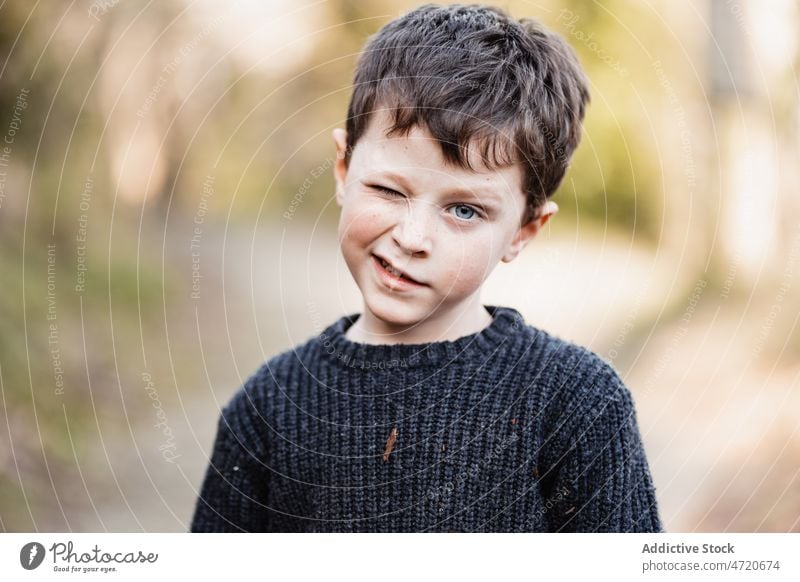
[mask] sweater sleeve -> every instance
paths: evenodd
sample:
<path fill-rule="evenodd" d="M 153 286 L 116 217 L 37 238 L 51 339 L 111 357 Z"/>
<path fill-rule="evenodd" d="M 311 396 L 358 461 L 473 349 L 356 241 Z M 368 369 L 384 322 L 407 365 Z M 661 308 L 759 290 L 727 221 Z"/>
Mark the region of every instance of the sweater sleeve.
<path fill-rule="evenodd" d="M 563 424 L 571 427 L 565 440 L 556 436 L 558 455 L 544 480 L 545 515 L 550 532 L 663 532 L 658 512 L 653 482 L 641 439 L 631 394 L 613 370 L 609 369 L 610 374 L 600 374 L 602 390 L 591 391 L 592 395 L 570 410 L 571 419 Z"/>
<path fill-rule="evenodd" d="M 240 390 L 220 414 L 212 454 L 196 504 L 190 532 L 246 532 L 267 531 L 269 527 L 269 512 L 265 504 L 269 470 L 266 466 L 257 428 L 265 423 L 258 413 L 254 403 L 245 390 Z"/>

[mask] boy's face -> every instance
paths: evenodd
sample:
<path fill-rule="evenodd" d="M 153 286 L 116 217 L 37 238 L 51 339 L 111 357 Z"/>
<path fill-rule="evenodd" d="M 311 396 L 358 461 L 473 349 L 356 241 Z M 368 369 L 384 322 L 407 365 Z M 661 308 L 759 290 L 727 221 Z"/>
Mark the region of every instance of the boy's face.
<path fill-rule="evenodd" d="M 520 227 L 526 200 L 521 188 L 522 172 L 518 165 L 490 171 L 478 162 L 479 154 L 471 149 L 474 171 L 446 164 L 439 145 L 425 129 L 415 128 L 406 136 L 385 137 L 390 120 L 384 112 L 375 112 L 366 131 L 354 148 L 347 168 L 343 162 L 347 134 L 341 129 L 334 130 L 338 158 L 335 168 L 337 202 L 341 208 L 339 240 L 344 258 L 363 296 L 366 308 L 389 327 L 413 326 L 430 318 L 445 322 L 447 315 L 464 316 L 471 302 L 478 309 L 480 287 L 500 260 L 510 262 L 558 208 L 553 202 L 545 203 L 538 218 Z M 384 269 L 378 256 L 415 281 L 399 280 Z"/>

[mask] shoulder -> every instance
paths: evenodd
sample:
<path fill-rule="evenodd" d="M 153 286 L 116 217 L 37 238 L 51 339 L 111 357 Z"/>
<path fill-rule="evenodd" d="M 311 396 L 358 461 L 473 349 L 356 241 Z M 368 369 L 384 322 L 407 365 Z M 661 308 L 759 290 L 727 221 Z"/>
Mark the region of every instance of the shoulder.
<path fill-rule="evenodd" d="M 315 348 L 319 343 L 319 336 L 313 336 L 298 344 L 274 355 L 264 362 L 242 382 L 239 389 L 233 394 L 224 410 L 230 409 L 234 413 L 241 413 L 247 409 L 254 408 L 263 411 L 271 399 L 277 398 L 296 387 L 298 375 L 298 371 L 313 369 L 319 358 L 319 350 Z"/>
<path fill-rule="evenodd" d="M 270 403 L 279 393 L 289 376 L 288 368 L 291 364 L 293 351 L 290 349 L 280 353 L 263 362 L 248 376 L 241 382 L 238 388 L 228 400 L 221 410 L 221 420 L 227 421 L 232 429 L 244 430 L 256 423 L 263 422 Z"/>
<path fill-rule="evenodd" d="M 611 430 L 612 421 L 627 424 L 635 417 L 634 402 L 630 391 L 619 374 L 610 363 L 588 348 L 539 330 L 542 347 L 540 361 L 541 387 L 544 404 L 543 419 L 545 433 L 554 439 L 553 444 L 557 444 L 557 448 L 564 448 L 589 426 Z"/>
<path fill-rule="evenodd" d="M 616 369 L 590 349 L 546 333 L 547 350 L 551 355 L 545 368 L 543 388 L 545 395 L 545 409 L 543 417 L 546 433 L 555 438 L 554 443 L 561 443 L 565 448 L 576 440 L 576 435 L 584 433 L 589 426 L 595 431 L 608 431 L 619 436 L 622 431 L 636 430 L 636 412 L 632 393 Z"/>
<path fill-rule="evenodd" d="M 501 313 L 507 316 L 511 323 L 505 327 L 513 331 L 513 341 L 507 345 L 516 366 L 520 365 L 526 376 L 535 381 L 541 390 L 546 392 L 556 391 L 559 402 L 572 398 L 617 398 L 624 385 L 619 375 L 611 365 L 590 349 L 526 322 L 516 310 L 508 308 L 501 308 Z"/>
<path fill-rule="evenodd" d="M 618 400 L 628 398 L 630 394 L 620 375 L 612 365 L 590 349 L 542 330 L 537 330 L 541 357 L 537 360 L 538 371 L 560 401 L 574 399 L 587 400 Z"/>
<path fill-rule="evenodd" d="M 319 336 L 314 336 L 293 347 L 278 353 L 263 362 L 248 376 L 240 382 L 239 386 L 223 405 L 219 414 L 218 425 L 219 432 L 239 441 L 251 443 L 254 447 L 264 446 L 279 411 L 285 408 L 286 402 L 294 401 L 302 388 L 303 371 L 313 369 L 320 350 L 314 348 L 319 342 Z"/>

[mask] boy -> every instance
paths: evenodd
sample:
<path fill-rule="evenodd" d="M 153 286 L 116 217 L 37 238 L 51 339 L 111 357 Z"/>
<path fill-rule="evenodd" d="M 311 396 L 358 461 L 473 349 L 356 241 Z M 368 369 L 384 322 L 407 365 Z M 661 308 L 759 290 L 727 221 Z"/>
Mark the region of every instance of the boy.
<path fill-rule="evenodd" d="M 363 296 L 364 312 L 343 317 L 303 345 L 272 358 L 251 377 L 221 412 L 214 449 L 193 519 L 191 531 L 403 532 L 442 531 L 526 532 L 661 531 L 652 479 L 642 447 L 631 395 L 613 369 L 589 351 L 527 325 L 515 309 L 480 304 L 481 285 L 499 261 L 511 262 L 558 209 L 551 197 L 580 138 L 580 126 L 589 97 L 585 79 L 571 50 L 562 40 L 532 20 L 515 21 L 499 10 L 480 6 L 424 6 L 387 24 L 370 40 L 359 61 L 345 130 L 334 130 L 336 199 L 341 209 L 339 236 L 342 254 Z"/>

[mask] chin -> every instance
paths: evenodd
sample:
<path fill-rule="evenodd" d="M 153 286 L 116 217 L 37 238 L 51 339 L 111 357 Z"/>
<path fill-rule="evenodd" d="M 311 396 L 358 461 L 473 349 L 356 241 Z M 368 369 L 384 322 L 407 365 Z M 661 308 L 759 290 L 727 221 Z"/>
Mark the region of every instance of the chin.
<path fill-rule="evenodd" d="M 390 325 L 397 326 L 410 326 L 416 324 L 427 316 L 421 307 L 410 302 L 406 299 L 395 299 L 384 297 L 365 297 L 365 303 L 374 316 Z"/>

